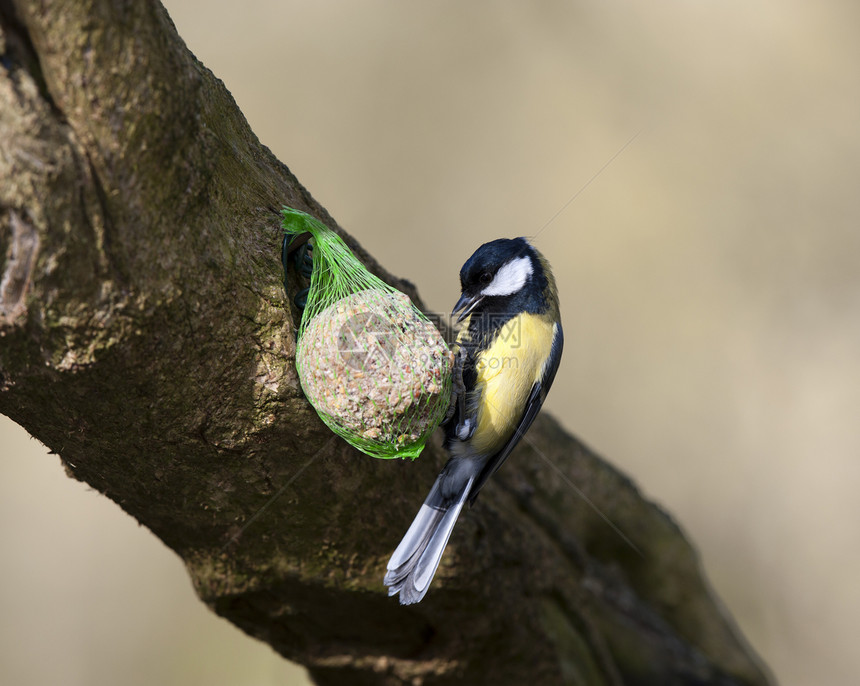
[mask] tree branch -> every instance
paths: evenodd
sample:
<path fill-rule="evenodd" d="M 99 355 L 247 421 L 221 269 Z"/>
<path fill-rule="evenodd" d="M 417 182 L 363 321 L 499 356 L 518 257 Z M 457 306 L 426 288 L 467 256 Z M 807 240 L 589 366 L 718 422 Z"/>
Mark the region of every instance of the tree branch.
<path fill-rule="evenodd" d="M 69 474 L 104 493 L 154 532 L 185 561 L 198 593 L 215 611 L 309 669 L 318 684 L 562 684 L 767 684 L 769 679 L 707 587 L 695 554 L 671 519 L 641 496 L 634 486 L 545 415 L 458 526 L 428 599 L 415 607 L 401 608 L 381 584 L 385 563 L 445 458 L 437 442 L 415 463 L 383 462 L 364 457 L 330 434 L 304 399 L 294 370 L 294 324 L 299 316 L 283 295 L 278 210 L 284 203 L 307 211 L 339 230 L 327 213 L 256 138 L 225 88 L 187 49 L 157 1 L 0 0 L 0 254 L 5 256 L 0 284 L 0 409 L 59 455 Z M 392 277 L 340 231 L 370 269 L 418 299 L 411 285 Z M 641 555 L 571 490 L 573 482 L 629 537 Z"/>

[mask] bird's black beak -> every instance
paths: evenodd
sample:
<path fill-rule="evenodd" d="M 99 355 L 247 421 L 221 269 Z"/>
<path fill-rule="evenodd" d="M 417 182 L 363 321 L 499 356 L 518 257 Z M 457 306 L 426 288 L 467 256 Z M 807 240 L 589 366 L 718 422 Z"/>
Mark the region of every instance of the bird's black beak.
<path fill-rule="evenodd" d="M 477 305 L 486 297 L 480 294 L 474 296 L 470 296 L 463 294 L 457 302 L 452 310 L 452 314 L 455 314 L 461 310 L 463 310 L 457 320 L 457 324 L 461 322 L 477 307 Z"/>

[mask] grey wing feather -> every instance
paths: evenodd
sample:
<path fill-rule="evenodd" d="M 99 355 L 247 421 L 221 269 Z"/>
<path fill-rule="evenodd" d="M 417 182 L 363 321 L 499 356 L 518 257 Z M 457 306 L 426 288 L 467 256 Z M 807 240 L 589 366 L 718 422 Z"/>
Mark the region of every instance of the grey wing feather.
<path fill-rule="evenodd" d="M 437 479 L 415 518 L 401 541 L 395 550 L 387 565 L 388 573 L 385 578 L 386 586 L 392 573 L 396 573 L 399 568 L 407 564 L 418 554 L 426 548 L 429 538 L 447 509 L 439 493 L 441 474 Z"/>
<path fill-rule="evenodd" d="M 444 470 L 438 478 L 412 524 L 390 559 L 384 581 L 389 588 L 389 597 L 399 593 L 400 603 L 405 605 L 419 602 L 424 597 L 434 576 L 457 519 L 468 496 L 474 478 L 469 479 L 456 499 L 445 503 L 441 497 L 440 485 L 445 476 Z"/>
<path fill-rule="evenodd" d="M 563 343 L 562 327 L 558 323 L 550 354 L 545 365 L 540 381 L 533 386 L 524 408 L 523 414 L 512 436 L 500 451 L 483 463 L 451 459 L 439 475 L 411 525 L 389 561 L 383 583 L 389 587 L 389 596 L 399 594 L 400 603 L 405 605 L 419 602 L 424 597 L 435 574 L 457 519 L 466 501 L 473 502 L 483 484 L 502 464 L 533 422 L 541 407 L 558 369 Z"/>

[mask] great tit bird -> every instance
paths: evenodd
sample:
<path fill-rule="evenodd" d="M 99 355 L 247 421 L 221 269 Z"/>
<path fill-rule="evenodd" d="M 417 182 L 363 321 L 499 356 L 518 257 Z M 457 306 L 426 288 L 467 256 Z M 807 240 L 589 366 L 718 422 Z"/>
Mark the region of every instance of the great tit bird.
<path fill-rule="evenodd" d="M 399 594 L 400 604 L 418 603 L 427 592 L 455 524 L 466 500 L 472 505 L 486 482 L 501 466 L 535 419 L 555 376 L 562 355 L 563 339 L 556 286 L 547 260 L 524 238 L 494 240 L 481 246 L 462 267 L 460 274 L 462 294 L 452 311 L 463 325 L 455 342 L 454 393 L 448 415 L 444 421 L 445 445 L 450 457 L 432 487 L 419 512 L 388 563 L 384 582 L 389 588 L 389 595 Z"/>

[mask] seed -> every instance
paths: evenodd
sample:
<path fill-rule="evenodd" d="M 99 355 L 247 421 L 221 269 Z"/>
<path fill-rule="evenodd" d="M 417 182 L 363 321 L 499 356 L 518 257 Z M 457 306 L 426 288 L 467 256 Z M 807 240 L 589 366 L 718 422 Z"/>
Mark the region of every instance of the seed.
<path fill-rule="evenodd" d="M 297 348 L 297 364 L 303 389 L 320 413 L 348 434 L 366 440 L 398 447 L 419 441 L 432 431 L 444 415 L 449 399 L 453 356 L 436 328 L 416 311 L 405 294 L 369 289 L 342 298 L 321 311 L 305 325 Z"/>

